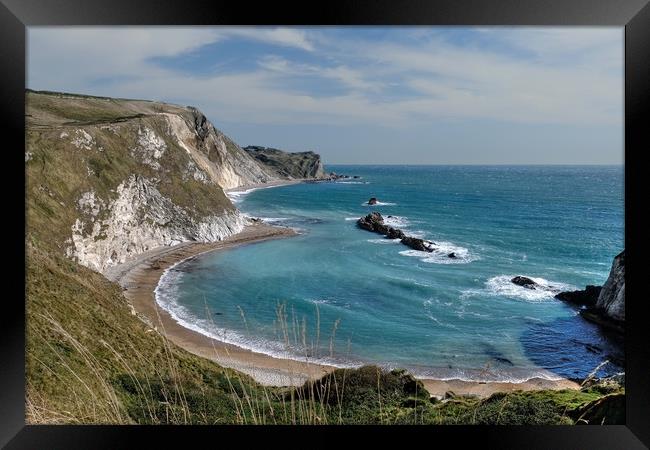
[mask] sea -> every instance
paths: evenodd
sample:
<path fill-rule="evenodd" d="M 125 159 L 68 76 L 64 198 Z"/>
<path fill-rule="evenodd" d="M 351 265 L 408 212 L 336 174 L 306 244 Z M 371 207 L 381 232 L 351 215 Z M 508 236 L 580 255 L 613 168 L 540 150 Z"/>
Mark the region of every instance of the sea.
<path fill-rule="evenodd" d="M 228 195 L 242 212 L 272 225 L 291 227 L 299 233 L 294 237 L 251 244 L 207 254 L 179 263 L 165 272 L 156 290 L 156 301 L 182 325 L 209 336 L 265 354 L 347 367 L 373 364 L 388 368 L 403 368 L 422 378 L 518 382 L 534 378 L 584 378 L 595 370 L 600 377 L 622 371 L 623 342 L 580 317 L 578 309 L 553 297 L 561 291 L 583 289 L 587 285 L 602 285 L 608 277 L 613 258 L 624 249 L 624 166 L 418 166 L 330 165 L 325 170 L 351 176 L 332 182 L 305 183 L 232 192 Z M 380 212 L 388 224 L 409 235 L 434 241 L 436 249 L 433 253 L 415 251 L 397 241 L 358 228 L 355 220 L 373 211 Z M 530 290 L 509 281 L 519 274 L 533 279 L 539 287 Z M 367 205 L 371 196 L 379 199 L 376 205 Z"/>

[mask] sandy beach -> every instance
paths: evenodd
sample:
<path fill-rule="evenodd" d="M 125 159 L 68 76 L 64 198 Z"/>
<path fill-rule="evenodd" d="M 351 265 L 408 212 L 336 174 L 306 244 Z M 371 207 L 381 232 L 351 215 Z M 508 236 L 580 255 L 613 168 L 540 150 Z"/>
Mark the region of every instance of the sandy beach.
<path fill-rule="evenodd" d="M 179 325 L 166 311 L 156 304 L 154 291 L 165 270 L 177 262 L 192 258 L 202 253 L 227 249 L 272 239 L 286 238 L 297 234 L 292 229 L 257 223 L 245 228 L 242 232 L 215 243 L 185 243 L 170 247 L 164 247 L 152 250 L 127 263 L 111 268 L 106 274 L 108 278 L 119 283 L 125 289 L 124 293 L 136 312 L 148 319 L 154 327 L 167 336 L 172 342 L 188 351 L 249 375 L 264 385 L 282 386 L 299 385 L 309 378 L 318 378 L 335 368 L 308 361 L 299 361 L 277 358 L 245 349 L 216 340 Z M 578 389 L 580 385 L 569 380 L 556 381 L 537 378 L 520 383 L 494 382 L 474 382 L 459 380 L 444 380 L 422 379 L 423 383 L 432 396 L 443 397 L 447 391 L 481 397 L 487 397 L 495 392 L 508 392 L 518 390 L 559 389 Z M 238 192 L 255 187 L 237 188 Z"/>
<path fill-rule="evenodd" d="M 225 194 L 236 192 L 242 192 L 254 189 L 260 189 L 276 187 L 297 184 L 305 182 L 305 180 L 301 179 L 294 179 L 290 180 L 281 180 L 265 183 L 244 185 L 233 188 L 228 189 L 224 189 Z"/>
<path fill-rule="evenodd" d="M 186 260 L 206 252 L 227 249 L 242 245 L 274 239 L 290 237 L 297 233 L 291 229 L 258 223 L 246 227 L 242 232 L 218 242 L 210 243 L 185 243 L 170 247 L 164 247 L 152 250 L 127 263 L 112 268 L 106 273 L 107 277 L 121 285 L 127 298 L 136 312 L 147 318 L 153 326 L 164 334 L 177 345 L 193 353 L 250 375 L 264 385 L 300 385 L 309 377 L 317 378 L 335 368 L 311 363 L 280 359 L 248 350 L 216 340 L 181 326 L 163 309 L 156 304 L 154 292 L 160 278 L 166 269 L 180 261 Z"/>

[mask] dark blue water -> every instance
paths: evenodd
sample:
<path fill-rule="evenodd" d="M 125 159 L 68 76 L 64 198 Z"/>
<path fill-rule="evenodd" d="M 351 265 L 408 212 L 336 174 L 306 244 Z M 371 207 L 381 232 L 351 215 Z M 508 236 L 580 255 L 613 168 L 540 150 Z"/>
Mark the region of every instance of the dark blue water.
<path fill-rule="evenodd" d="M 157 298 L 184 325 L 260 352 L 293 357 L 305 356 L 344 366 L 371 362 L 392 367 L 405 367 L 420 376 L 494 380 L 520 380 L 532 377 L 583 377 L 617 350 L 595 327 L 581 319 L 576 310 L 553 297 L 558 291 L 605 283 L 613 257 L 624 248 L 623 167 L 569 166 L 331 166 L 326 169 L 362 177 L 333 183 L 299 184 L 232 195 L 241 211 L 275 224 L 294 227 L 302 233 L 297 237 L 249 245 L 228 251 L 209 254 L 181 264 L 163 276 Z M 408 234 L 434 240 L 440 250 L 432 254 L 414 251 L 397 242 L 357 228 L 354 220 L 375 209 Z M 515 274 L 534 278 L 545 289 L 529 290 L 509 282 Z M 363 204 L 375 196 L 381 203 L 372 207 Z M 619 370 L 611 363 L 604 371 Z"/>

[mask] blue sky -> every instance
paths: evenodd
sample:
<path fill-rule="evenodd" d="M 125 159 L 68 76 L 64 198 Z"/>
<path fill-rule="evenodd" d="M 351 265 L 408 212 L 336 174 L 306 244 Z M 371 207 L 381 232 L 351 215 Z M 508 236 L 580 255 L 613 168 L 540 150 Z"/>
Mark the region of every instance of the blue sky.
<path fill-rule="evenodd" d="M 28 88 L 162 101 L 199 107 L 215 125 L 241 145 L 264 145 L 292 151 L 315 150 L 329 163 L 426 164 L 623 164 L 623 28 L 497 27 L 190 27 L 29 27 L 28 32 Z"/>

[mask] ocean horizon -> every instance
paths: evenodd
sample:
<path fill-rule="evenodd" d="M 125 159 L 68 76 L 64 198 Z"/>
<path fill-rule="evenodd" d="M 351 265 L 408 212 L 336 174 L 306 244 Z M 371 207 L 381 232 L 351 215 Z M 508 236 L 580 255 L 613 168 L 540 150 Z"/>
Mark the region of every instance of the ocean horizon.
<path fill-rule="evenodd" d="M 578 309 L 554 298 L 558 292 L 604 284 L 614 256 L 624 249 L 624 165 L 327 165 L 325 170 L 356 177 L 331 182 L 303 183 L 266 189 L 242 189 L 228 194 L 241 212 L 273 225 L 291 227 L 300 233 L 297 237 L 248 245 L 228 250 L 205 254 L 174 265 L 161 277 L 155 300 L 183 326 L 214 338 L 266 354 L 345 367 L 373 364 L 391 368 L 405 368 L 419 377 L 481 381 L 521 381 L 536 377 L 551 379 L 585 377 L 606 359 L 614 359 L 622 351 L 599 328 L 578 316 Z M 436 249 L 431 253 L 414 250 L 398 242 L 358 228 L 355 220 L 373 211 L 381 212 L 387 223 L 408 235 L 434 241 Z M 540 286 L 534 291 L 510 282 L 517 274 L 531 278 Z M 600 369 L 600 376 L 623 371 L 613 362 Z M 371 196 L 378 199 L 376 206 L 366 204 Z"/>

